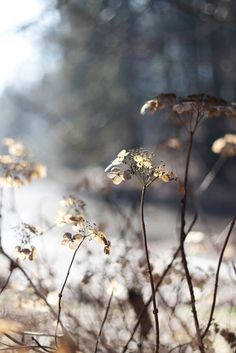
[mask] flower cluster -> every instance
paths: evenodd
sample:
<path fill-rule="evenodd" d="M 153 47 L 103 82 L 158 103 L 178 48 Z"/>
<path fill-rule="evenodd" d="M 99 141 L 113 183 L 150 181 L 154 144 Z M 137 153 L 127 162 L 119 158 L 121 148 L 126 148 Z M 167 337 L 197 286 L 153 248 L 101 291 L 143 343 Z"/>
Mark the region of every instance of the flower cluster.
<path fill-rule="evenodd" d="M 24 260 L 29 259 L 27 260 L 33 261 L 37 256 L 37 252 L 35 247 L 33 246 L 26 247 L 16 246 L 15 248 L 17 256 L 17 258 Z"/>
<path fill-rule="evenodd" d="M 160 179 L 165 182 L 168 182 L 173 180 L 177 180 L 175 174 L 171 171 L 166 170 L 165 165 L 162 161 L 157 165 L 155 165 L 152 154 L 147 151 L 143 149 L 137 149 L 128 151 L 122 150 L 112 162 L 105 170 L 107 173 L 108 178 L 112 180 L 114 184 L 118 185 L 123 181 L 130 179 L 134 175 L 138 178 L 142 185 L 147 186 L 151 184 L 155 179 Z"/>
<path fill-rule="evenodd" d="M 29 152 L 23 143 L 15 140 L 11 138 L 5 138 L 2 142 L 5 147 L 7 148 L 8 152 L 7 154 L 0 154 L 0 184 L 5 185 L 12 187 L 19 187 L 27 183 L 30 183 L 34 179 L 38 179 L 45 178 L 47 174 L 47 170 L 45 166 L 33 160 L 30 155 Z"/>
<path fill-rule="evenodd" d="M 63 198 L 60 203 L 60 209 L 58 210 L 58 214 L 56 218 L 57 224 L 60 225 L 69 224 L 67 225 L 72 225 L 75 230 L 77 229 L 77 226 L 79 226 L 85 222 L 85 217 L 84 213 L 85 207 L 85 203 L 80 199 L 73 195 L 70 195 Z"/>
<path fill-rule="evenodd" d="M 68 196 L 64 198 L 61 202 L 62 209 L 60 207 L 58 214 L 57 221 L 59 225 L 68 225 L 72 227 L 73 232 L 66 232 L 63 236 L 62 245 L 68 245 L 70 249 L 75 250 L 85 238 L 92 239 L 102 243 L 104 247 L 104 254 L 110 254 L 111 250 L 111 246 L 110 242 L 106 237 L 104 233 L 97 228 L 96 224 L 91 224 L 86 218 L 84 213 L 85 203 L 73 195 Z"/>
<path fill-rule="evenodd" d="M 142 115 L 146 114 L 148 112 L 152 114 L 159 110 L 166 108 L 169 108 L 178 115 L 187 114 L 187 115 L 196 113 L 202 117 L 217 117 L 223 115 L 232 118 L 236 118 L 236 102 L 228 103 L 224 100 L 220 98 L 215 97 L 204 94 L 193 95 L 189 95 L 185 97 L 177 97 L 175 94 L 169 93 L 165 94 L 161 94 L 151 100 L 147 101 L 143 106 L 140 111 Z"/>
<path fill-rule="evenodd" d="M 227 134 L 220 138 L 215 141 L 214 142 L 212 146 L 212 151 L 217 154 L 220 154 L 225 157 L 235 157 L 236 155 L 236 134 Z"/>
<path fill-rule="evenodd" d="M 40 231 L 34 226 L 30 224 L 26 223 L 21 223 L 20 225 L 14 228 L 16 233 L 16 235 L 20 243 L 21 244 L 15 247 L 17 257 L 25 260 L 26 259 L 30 260 L 30 261 L 34 260 L 37 256 L 37 252 L 35 247 L 31 245 L 32 241 L 34 237 L 42 235 L 42 232 Z"/>

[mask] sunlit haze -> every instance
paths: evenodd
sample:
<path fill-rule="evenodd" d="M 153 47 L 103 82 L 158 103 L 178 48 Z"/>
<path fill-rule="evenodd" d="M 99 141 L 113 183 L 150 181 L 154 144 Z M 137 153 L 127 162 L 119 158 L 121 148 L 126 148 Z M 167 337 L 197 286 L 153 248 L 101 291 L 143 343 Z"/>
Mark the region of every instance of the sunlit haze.
<path fill-rule="evenodd" d="M 21 1 L 9 0 L 0 2 L 0 44 L 1 48 L 0 65 L 0 94 L 8 84 L 17 85 L 23 76 L 25 82 L 32 82 L 36 80 L 40 73 L 40 69 L 38 64 L 39 60 L 38 51 L 35 44 L 35 35 L 30 31 L 20 29 L 30 23 L 37 20 L 43 12 L 45 8 L 45 2 L 38 0 L 23 0 Z"/>

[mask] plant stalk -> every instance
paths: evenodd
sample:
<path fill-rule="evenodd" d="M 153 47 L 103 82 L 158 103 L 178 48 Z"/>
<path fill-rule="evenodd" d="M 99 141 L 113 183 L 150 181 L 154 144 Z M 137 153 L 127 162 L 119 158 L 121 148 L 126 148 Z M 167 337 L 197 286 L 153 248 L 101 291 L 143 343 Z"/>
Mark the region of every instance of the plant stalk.
<path fill-rule="evenodd" d="M 195 130 L 190 130 L 190 136 L 188 148 L 185 168 L 184 183 L 184 195 L 181 201 L 181 213 L 180 236 L 180 249 L 181 253 L 182 261 L 189 290 L 191 302 L 192 311 L 197 337 L 198 346 L 201 353 L 205 353 L 205 351 L 199 323 L 198 316 L 196 308 L 196 304 L 193 286 L 192 282 L 192 278 L 188 266 L 187 259 L 185 251 L 184 243 L 186 236 L 185 228 L 186 220 L 185 221 L 186 215 L 187 204 L 188 190 L 188 179 L 190 163 L 192 151 L 193 143 L 193 139 Z"/>
<path fill-rule="evenodd" d="M 153 312 L 155 323 L 155 335 L 156 339 L 155 348 L 155 353 L 159 353 L 160 340 L 159 327 L 158 309 L 157 306 L 156 301 L 154 281 L 153 279 L 151 263 L 150 264 L 148 245 L 147 238 L 145 222 L 144 217 L 144 206 L 145 198 L 146 186 L 143 186 L 142 189 L 140 207 L 140 211 L 141 223 L 142 231 L 144 246 L 145 253 L 150 283 L 152 296 L 153 308 Z"/>

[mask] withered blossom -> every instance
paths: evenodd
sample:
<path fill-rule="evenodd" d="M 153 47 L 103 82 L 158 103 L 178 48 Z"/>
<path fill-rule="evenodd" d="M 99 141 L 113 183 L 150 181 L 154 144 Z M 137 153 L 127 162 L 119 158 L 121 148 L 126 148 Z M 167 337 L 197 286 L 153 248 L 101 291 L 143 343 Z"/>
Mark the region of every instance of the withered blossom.
<path fill-rule="evenodd" d="M 141 183 L 141 184 L 146 186 L 151 184 L 155 179 L 160 179 L 165 182 L 168 182 L 173 180 L 177 180 L 176 176 L 172 171 L 168 171 L 165 167 L 165 164 L 161 161 L 157 166 L 154 161 L 154 155 L 143 149 L 137 149 L 135 150 L 129 150 L 129 151 L 122 150 L 111 164 L 105 169 L 107 173 L 108 178 L 112 179 L 113 183 L 117 185 L 124 181 L 129 179 L 133 176 L 137 177 Z M 118 157 L 122 151 L 126 151 L 125 155 L 123 152 L 123 157 L 119 164 L 117 163 Z M 113 167 L 113 162 L 115 161 L 116 167 Z"/>
<path fill-rule="evenodd" d="M 105 233 L 97 229 L 96 226 L 89 226 L 88 229 L 88 235 L 91 239 L 95 239 L 98 242 L 103 243 L 104 247 L 104 253 L 107 255 L 109 255 L 111 251 L 111 245 L 110 241 L 106 238 Z"/>
<path fill-rule="evenodd" d="M 34 238 L 43 234 L 40 230 L 33 225 L 26 223 L 21 223 L 21 224 L 14 228 L 15 233 L 19 243 L 19 245 L 15 248 L 17 253 L 17 257 L 23 259 L 29 259 L 30 261 L 34 260 L 37 256 L 36 248 L 35 247 L 31 245 L 32 241 Z"/>
<path fill-rule="evenodd" d="M 45 178 L 47 174 L 47 168 L 41 164 L 35 161 L 31 156 L 28 150 L 24 144 L 11 138 L 5 138 L 2 142 L 4 146 L 8 149 L 8 154 L 4 154 L 0 155 L 0 184 L 11 187 L 19 187 L 27 183 L 33 182 L 31 180 Z"/>
<path fill-rule="evenodd" d="M 63 245 L 68 245 L 70 249 L 74 250 L 78 247 L 82 240 L 84 238 L 82 234 L 76 234 L 72 235 L 71 233 L 67 232 L 63 235 L 63 239 L 61 243 Z"/>
<path fill-rule="evenodd" d="M 142 107 L 140 111 L 141 114 L 143 115 L 147 113 L 147 112 L 152 114 L 156 112 L 158 110 L 160 110 L 172 105 L 175 104 L 176 100 L 176 95 L 172 93 L 163 93 L 165 94 L 161 94 L 151 100 L 148 100 Z"/>
<path fill-rule="evenodd" d="M 145 103 L 142 107 L 140 111 L 141 114 L 143 115 L 147 113 L 148 112 L 152 114 L 156 112 L 158 109 L 158 105 L 159 107 L 158 100 L 156 99 L 152 99 L 154 100 L 150 100 Z"/>
<path fill-rule="evenodd" d="M 111 167 L 119 165 L 123 162 L 125 158 L 129 153 L 130 152 L 128 152 L 124 149 L 120 151 L 117 156 L 112 162 L 105 170 L 105 172 L 111 169 Z"/>
<path fill-rule="evenodd" d="M 173 116 L 176 124 L 187 124 L 194 119 L 197 124 L 204 118 L 213 118 L 218 117 L 223 115 L 227 117 L 234 118 L 236 117 L 236 102 L 228 103 L 223 99 L 203 94 L 189 95 L 185 97 L 177 97 L 176 95 L 167 93 L 168 94 L 160 94 L 151 100 L 146 102 L 141 109 L 141 113 L 142 115 L 148 112 L 150 113 L 154 113 L 159 110 L 166 108 L 173 112 Z"/>
<path fill-rule="evenodd" d="M 81 227 L 85 221 L 84 208 L 85 210 L 85 203 L 74 195 L 70 195 L 65 197 L 60 202 L 61 207 L 58 211 L 56 219 L 56 221 L 58 225 L 62 225 L 66 224 L 71 225 L 75 228 Z"/>
<path fill-rule="evenodd" d="M 75 250 L 77 249 L 83 239 L 87 238 L 91 240 L 94 239 L 94 240 L 102 242 L 104 246 L 104 254 L 110 254 L 111 248 L 110 241 L 106 238 L 105 233 L 98 229 L 96 225 L 89 222 L 86 218 L 84 214 L 85 203 L 74 195 L 69 195 L 63 199 L 60 203 L 62 207 L 59 210 L 57 220 L 60 225 L 67 225 L 71 226 L 76 233 L 73 234 L 69 232 L 64 233 L 62 243 L 64 245 L 68 245 L 70 249 Z"/>
<path fill-rule="evenodd" d="M 37 252 L 35 247 L 34 246 L 26 247 L 16 246 L 15 248 L 16 252 L 16 256 L 21 259 L 24 260 L 29 259 L 27 260 L 33 261 L 37 256 Z"/>
<path fill-rule="evenodd" d="M 22 244 L 26 244 L 30 242 L 32 238 L 36 237 L 34 236 L 39 236 L 43 234 L 40 230 L 33 225 L 26 223 L 23 222 L 18 225 L 19 226 L 14 227 L 15 232 L 17 236 L 20 240 Z"/>
<path fill-rule="evenodd" d="M 116 167 L 114 167 L 110 170 L 111 171 L 107 173 L 107 177 L 112 180 L 112 182 L 116 185 L 118 185 L 123 181 L 131 179 L 131 176 L 129 171 L 127 170 L 123 170 Z"/>
<path fill-rule="evenodd" d="M 220 138 L 215 141 L 214 142 L 212 146 L 212 151 L 217 154 L 221 154 L 222 156 L 230 158 L 231 157 L 235 157 L 236 155 L 236 134 L 227 134 Z"/>

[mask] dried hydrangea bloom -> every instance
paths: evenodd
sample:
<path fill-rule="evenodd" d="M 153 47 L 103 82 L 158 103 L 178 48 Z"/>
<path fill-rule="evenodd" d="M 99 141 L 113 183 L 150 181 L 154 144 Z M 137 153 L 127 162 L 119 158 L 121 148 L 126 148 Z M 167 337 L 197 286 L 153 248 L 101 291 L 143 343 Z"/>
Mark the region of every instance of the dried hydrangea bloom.
<path fill-rule="evenodd" d="M 29 259 L 30 261 L 34 260 L 37 256 L 36 248 L 32 245 L 31 246 L 32 241 L 34 238 L 43 234 L 40 230 L 33 225 L 26 223 L 21 223 L 21 224 L 14 228 L 16 236 L 18 240 L 19 245 L 15 248 L 17 253 L 17 257 L 23 259 Z"/>
<path fill-rule="evenodd" d="M 112 182 L 116 185 L 118 185 L 123 181 L 131 179 L 131 176 L 129 170 L 123 170 L 119 168 L 115 167 L 111 169 L 110 172 L 107 173 L 107 177 L 112 180 Z"/>
<path fill-rule="evenodd" d="M 29 177 L 32 179 L 30 180 L 37 179 L 42 179 L 47 177 L 47 167 L 41 164 L 37 163 L 35 163 L 34 167 Z"/>
<path fill-rule="evenodd" d="M 31 245 L 34 238 L 43 234 L 40 230 L 33 225 L 26 223 L 21 223 L 21 224 L 14 228 L 16 236 L 18 240 L 19 245 L 14 249 L 16 249 L 17 257 L 23 259 L 27 259 L 31 261 L 35 259 L 37 257 L 37 253 L 36 248 L 32 245 Z"/>
<path fill-rule="evenodd" d="M 141 114 L 143 115 L 147 113 L 148 112 L 152 114 L 156 112 L 158 109 L 158 105 L 159 107 L 158 100 L 156 99 L 152 99 L 154 100 L 150 100 L 146 102 L 145 103 L 142 107 L 140 111 Z"/>
<path fill-rule="evenodd" d="M 61 207 L 59 209 L 57 214 L 56 221 L 58 225 L 62 225 L 66 224 L 71 225 L 76 229 L 78 227 L 82 226 L 85 221 L 84 208 L 85 210 L 85 203 L 74 195 L 70 195 L 65 197 L 60 202 Z"/>
<path fill-rule="evenodd" d="M 4 154 L 0 155 L 0 184 L 12 187 L 19 187 L 27 183 L 33 182 L 31 180 L 45 178 L 47 174 L 47 170 L 45 166 L 33 160 L 24 144 L 11 138 L 7 138 L 3 140 L 3 144 L 8 150 L 8 154 Z"/>
<path fill-rule="evenodd" d="M 126 180 L 130 179 L 133 175 L 138 178 L 142 185 L 148 186 L 156 179 L 160 179 L 166 182 L 177 179 L 173 172 L 166 170 L 165 166 L 163 162 L 160 162 L 157 166 L 155 163 L 152 155 L 147 151 L 143 149 L 138 149 L 136 150 L 131 150 L 127 152 L 122 160 L 118 166 L 117 162 L 117 158 L 115 159 L 116 163 L 116 167 L 112 167 L 113 165 L 113 161 L 105 170 L 107 173 L 108 178 L 112 179 L 113 183 L 117 185 Z"/>
<path fill-rule="evenodd" d="M 16 253 L 17 258 L 24 260 L 29 259 L 27 260 L 33 261 L 37 256 L 37 252 L 35 247 L 34 246 L 26 247 L 17 246 L 15 247 Z"/>
<path fill-rule="evenodd" d="M 177 125 L 186 125 L 191 131 L 195 131 L 198 125 L 203 119 L 208 118 L 213 118 L 218 117 L 223 115 L 224 116 L 232 118 L 236 118 L 236 103 L 228 103 L 223 99 L 211 96 L 205 94 L 189 95 L 185 97 L 178 97 L 173 94 L 160 94 L 151 100 L 147 101 L 144 105 L 141 110 L 141 114 L 144 114 L 148 112 L 152 114 L 164 108 L 169 108 L 169 112 L 173 113 L 169 116 L 173 118 Z"/>
<path fill-rule="evenodd" d="M 230 118 L 234 118 L 235 120 L 236 116 L 236 102 L 232 102 L 231 104 L 227 106 L 227 108 L 225 112 L 225 115 Z"/>
<path fill-rule="evenodd" d="M 225 157 L 232 157 L 236 156 L 236 134 L 227 134 L 223 137 L 218 139 L 213 143 L 212 147 L 212 151 L 215 153 L 220 154 Z"/>
<path fill-rule="evenodd" d="M 13 163 L 14 159 L 13 160 L 12 156 L 8 155 L 0 155 L 0 163 L 3 164 L 9 164 Z"/>
<path fill-rule="evenodd" d="M 147 113 L 147 112 L 152 114 L 159 110 L 163 109 L 169 106 L 172 106 L 176 101 L 176 95 L 171 93 L 164 93 L 166 94 L 161 94 L 156 97 L 153 99 L 146 102 L 145 103 L 142 107 L 140 111 L 141 114 L 143 115 Z"/>
<path fill-rule="evenodd" d="M 193 114 L 196 113 L 196 112 L 204 117 L 216 117 L 221 115 L 227 103 L 223 99 L 203 94 L 198 94 L 200 95 L 190 95 L 186 97 L 183 97 L 179 98 L 177 103 L 173 107 L 173 111 L 175 111 L 179 114 L 189 113 Z"/>
<path fill-rule="evenodd" d="M 84 238 L 82 234 L 76 234 L 72 235 L 71 233 L 67 232 L 63 235 L 63 239 L 61 243 L 63 245 L 68 245 L 70 249 L 75 250 L 79 245 L 83 239 Z"/>
<path fill-rule="evenodd" d="M 120 151 L 117 156 L 112 162 L 105 170 L 105 172 L 109 170 L 113 167 L 119 165 L 121 165 L 123 161 L 124 161 L 126 157 L 129 153 L 130 152 L 128 152 L 124 149 Z"/>
<path fill-rule="evenodd" d="M 104 247 L 104 254 L 110 254 L 111 245 L 109 240 L 108 240 L 103 232 L 99 230 L 95 224 L 91 224 L 85 217 L 84 213 L 85 203 L 74 195 L 70 195 L 64 198 L 60 203 L 62 207 L 59 211 L 57 221 L 60 225 L 70 225 L 76 233 L 74 235 L 70 232 L 64 233 L 62 243 L 64 245 L 68 245 L 70 249 L 75 250 L 80 244 L 82 240 L 86 238 L 98 240 L 103 243 Z"/>
<path fill-rule="evenodd" d="M 33 225 L 26 223 L 23 222 L 18 225 L 19 226 L 14 227 L 14 230 L 17 237 L 18 238 L 21 245 L 27 245 L 31 243 L 32 239 L 43 234 L 40 230 Z"/>
<path fill-rule="evenodd" d="M 87 238 L 91 240 L 93 239 L 103 244 L 104 246 L 104 253 L 108 255 L 110 254 L 111 250 L 111 245 L 110 241 L 106 238 L 105 233 L 101 231 L 97 228 L 95 224 L 91 224 L 89 221 L 85 221 L 84 223 L 80 225 L 79 233 L 74 234 L 67 232 L 63 235 L 62 245 L 68 245 L 70 249 L 75 250 L 77 249 L 83 239 Z"/>
<path fill-rule="evenodd" d="M 15 142 L 15 143 L 10 146 L 9 146 L 8 150 L 10 155 L 18 157 L 22 157 L 26 156 L 28 152 L 26 147 L 25 146 L 22 142 Z"/>
<path fill-rule="evenodd" d="M 109 255 L 111 251 L 111 245 L 110 241 L 106 238 L 105 233 L 97 229 L 96 226 L 89 226 L 88 229 L 88 236 L 92 239 L 94 239 L 99 242 L 103 244 L 104 246 L 104 253 L 107 255 Z"/>

